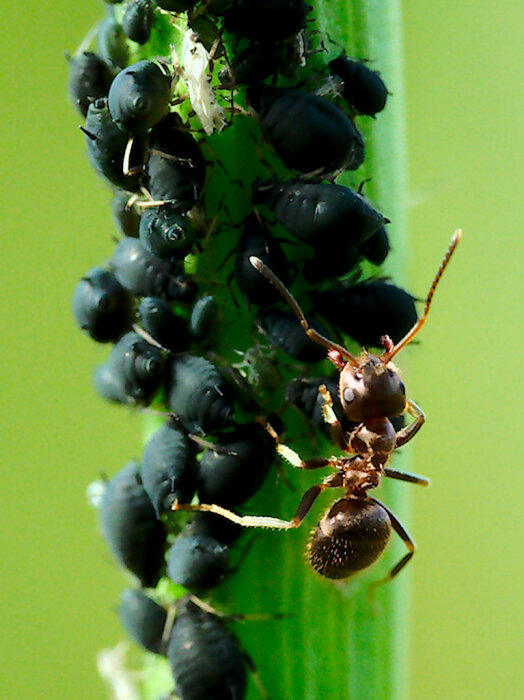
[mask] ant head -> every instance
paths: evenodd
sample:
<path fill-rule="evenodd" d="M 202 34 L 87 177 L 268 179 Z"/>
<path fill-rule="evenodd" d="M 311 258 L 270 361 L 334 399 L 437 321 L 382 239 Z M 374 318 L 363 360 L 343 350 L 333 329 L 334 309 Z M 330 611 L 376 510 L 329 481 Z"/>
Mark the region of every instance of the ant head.
<path fill-rule="evenodd" d="M 406 390 L 395 365 L 391 362 L 385 364 L 381 358 L 370 354 L 363 354 L 358 365 L 354 365 L 348 362 L 341 371 L 339 385 L 340 400 L 345 413 L 350 420 L 359 423 L 373 417 L 392 416 L 399 415 L 404 412 L 406 405 Z"/>

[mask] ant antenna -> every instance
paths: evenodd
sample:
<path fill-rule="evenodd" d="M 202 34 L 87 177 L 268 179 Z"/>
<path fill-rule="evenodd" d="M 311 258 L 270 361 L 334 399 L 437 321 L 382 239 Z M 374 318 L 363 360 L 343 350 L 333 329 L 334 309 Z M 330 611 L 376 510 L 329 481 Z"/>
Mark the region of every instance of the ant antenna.
<path fill-rule="evenodd" d="M 386 364 L 404 347 L 416 336 L 426 322 L 432 300 L 437 286 L 462 236 L 462 232 L 459 228 L 454 234 L 440 266 L 430 287 L 426 300 L 423 314 L 403 338 L 394 346 L 382 355 L 381 360 Z"/>
<path fill-rule="evenodd" d="M 305 316 L 297 302 L 291 293 L 274 273 L 263 263 L 261 259 L 255 256 L 250 256 L 249 260 L 252 266 L 265 277 L 281 294 L 291 307 L 307 335 L 315 342 L 324 346 L 330 350 L 334 350 L 341 354 L 348 362 L 354 366 L 358 366 L 358 361 L 347 349 L 342 346 L 337 344 L 325 337 L 309 326 L 309 324 Z"/>

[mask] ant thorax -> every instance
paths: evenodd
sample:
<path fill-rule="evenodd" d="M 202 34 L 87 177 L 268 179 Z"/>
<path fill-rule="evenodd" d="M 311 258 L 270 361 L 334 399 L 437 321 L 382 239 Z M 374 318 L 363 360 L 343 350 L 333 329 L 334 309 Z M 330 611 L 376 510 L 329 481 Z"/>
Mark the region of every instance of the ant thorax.
<path fill-rule="evenodd" d="M 385 363 L 381 358 L 364 352 L 355 364 L 348 362 L 344 365 L 340 375 L 339 392 L 341 404 L 348 418 L 356 423 L 365 422 L 371 419 L 387 416 L 394 416 L 402 414 L 406 408 L 406 397 L 405 388 L 400 378 L 398 370 L 392 362 Z"/>

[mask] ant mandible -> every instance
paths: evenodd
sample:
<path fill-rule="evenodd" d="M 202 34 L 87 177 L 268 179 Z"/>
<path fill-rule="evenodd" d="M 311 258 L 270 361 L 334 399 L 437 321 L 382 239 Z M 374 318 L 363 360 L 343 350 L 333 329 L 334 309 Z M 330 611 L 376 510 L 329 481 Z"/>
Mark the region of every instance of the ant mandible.
<path fill-rule="evenodd" d="M 404 337 L 394 345 L 388 336 L 383 337 L 384 351 L 379 357 L 364 349 L 357 358 L 345 348 L 333 342 L 310 327 L 305 316 L 292 294 L 265 264 L 257 257 L 250 257 L 251 264 L 275 286 L 290 305 L 308 336 L 328 349 L 328 357 L 340 371 L 339 390 L 340 401 L 347 417 L 358 425 L 347 437 L 332 408 L 332 398 L 324 385 L 319 388 L 324 400 L 324 416 L 330 427 L 333 440 L 342 451 L 353 456 L 322 458 L 302 460 L 296 452 L 280 442 L 278 436 L 270 426 L 265 426 L 276 441 L 278 453 L 295 467 L 308 470 L 329 466 L 337 471 L 305 492 L 293 518 L 289 521 L 263 516 L 240 516 L 214 504 L 191 505 L 173 503 L 173 510 L 195 510 L 212 512 L 223 516 L 244 527 L 291 529 L 299 526 L 320 494 L 328 488 L 343 488 L 347 493 L 327 510 L 310 537 L 307 550 L 311 564 L 318 573 L 332 579 L 343 579 L 371 565 L 385 549 L 393 528 L 406 545 L 408 551 L 380 583 L 393 579 L 415 554 L 415 543 L 399 520 L 384 504 L 368 495 L 368 491 L 377 487 L 384 476 L 424 486 L 430 483 L 425 477 L 388 468 L 387 464 L 394 450 L 410 441 L 425 423 L 425 415 L 415 402 L 408 399 L 397 368 L 392 361 L 393 357 L 413 339 L 425 324 L 436 288 L 461 237 L 459 229 L 454 235 L 430 288 L 422 315 Z M 389 418 L 408 412 L 414 419 L 409 425 L 396 432 Z"/>

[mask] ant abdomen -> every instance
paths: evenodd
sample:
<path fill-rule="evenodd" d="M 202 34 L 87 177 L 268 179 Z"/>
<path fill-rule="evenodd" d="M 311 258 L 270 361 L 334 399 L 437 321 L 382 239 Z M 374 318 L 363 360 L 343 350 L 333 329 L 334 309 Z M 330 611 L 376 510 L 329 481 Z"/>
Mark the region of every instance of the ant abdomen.
<path fill-rule="evenodd" d="M 366 498 L 342 498 L 333 504 L 322 518 L 312 534 L 308 544 L 308 554 L 312 567 L 323 576 L 333 579 L 343 579 L 370 566 L 383 552 L 388 542 L 391 531 L 391 523 L 388 513 L 378 503 Z"/>

